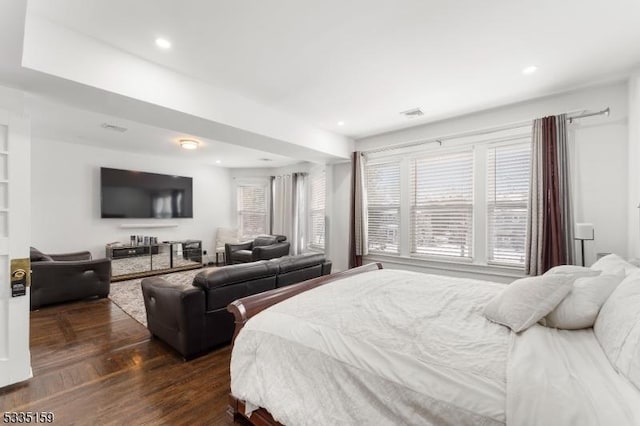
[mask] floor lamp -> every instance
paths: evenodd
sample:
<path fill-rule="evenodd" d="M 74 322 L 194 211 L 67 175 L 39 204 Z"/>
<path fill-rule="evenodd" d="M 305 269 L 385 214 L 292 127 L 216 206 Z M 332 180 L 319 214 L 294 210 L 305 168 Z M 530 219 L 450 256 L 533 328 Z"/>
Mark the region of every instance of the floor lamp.
<path fill-rule="evenodd" d="M 585 261 L 584 240 L 594 240 L 595 235 L 594 232 L 594 228 L 593 224 L 589 223 L 576 223 L 575 227 L 575 231 L 574 240 L 580 240 L 581 246 L 581 256 L 582 266 L 586 266 Z"/>

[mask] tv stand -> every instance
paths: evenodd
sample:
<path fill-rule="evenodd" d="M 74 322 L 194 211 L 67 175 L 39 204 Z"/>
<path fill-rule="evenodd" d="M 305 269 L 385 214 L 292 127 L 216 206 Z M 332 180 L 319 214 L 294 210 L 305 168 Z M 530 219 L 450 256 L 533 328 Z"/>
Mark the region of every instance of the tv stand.
<path fill-rule="evenodd" d="M 198 268 L 202 268 L 202 242 L 198 240 L 182 240 L 178 241 L 167 241 L 159 244 L 147 245 L 132 245 L 110 244 L 106 245 L 106 257 L 112 260 L 112 282 L 126 280 L 148 276 Z"/>

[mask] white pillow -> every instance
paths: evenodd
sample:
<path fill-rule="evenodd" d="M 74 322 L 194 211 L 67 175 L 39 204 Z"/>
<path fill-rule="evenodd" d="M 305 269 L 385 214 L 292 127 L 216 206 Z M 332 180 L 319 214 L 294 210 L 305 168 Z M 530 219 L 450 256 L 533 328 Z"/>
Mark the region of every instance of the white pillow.
<path fill-rule="evenodd" d="M 605 353 L 616 370 L 624 375 L 640 389 L 640 273 L 633 273 L 625 278 L 606 301 L 602 307 L 594 325 L 594 333 Z"/>
<path fill-rule="evenodd" d="M 625 277 L 624 270 L 620 269 L 617 274 L 613 274 L 601 275 L 593 277 L 583 277 L 576 279 L 570 292 L 560 303 L 557 307 L 541 320 L 542 325 L 555 328 L 572 330 L 592 327 L 601 308 L 610 295 Z"/>
<path fill-rule="evenodd" d="M 485 306 L 484 314 L 489 320 L 511 328 L 514 332 L 519 332 L 530 327 L 554 309 L 571 290 L 573 282 L 572 276 L 565 274 L 553 274 L 545 276 L 538 276 L 519 279 L 509 285 Z"/>
<path fill-rule="evenodd" d="M 599 270 L 606 274 L 610 274 L 615 273 L 618 269 L 623 268 L 627 276 L 632 273 L 640 270 L 638 267 L 630 263 L 621 257 L 615 254 L 610 254 L 599 259 L 592 265 L 591 264 L 591 269 L 595 270 Z"/>
<path fill-rule="evenodd" d="M 575 278 L 588 277 L 594 277 L 600 275 L 602 271 L 592 269 L 588 267 L 586 267 L 575 265 L 561 265 L 552 268 L 543 274 L 544 276 L 558 274 L 567 274 L 571 275 Z"/>

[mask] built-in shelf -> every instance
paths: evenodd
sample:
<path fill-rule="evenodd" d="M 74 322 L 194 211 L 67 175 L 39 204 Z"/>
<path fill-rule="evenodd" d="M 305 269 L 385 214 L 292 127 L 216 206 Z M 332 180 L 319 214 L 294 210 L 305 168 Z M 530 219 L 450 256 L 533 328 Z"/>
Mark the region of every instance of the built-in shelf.
<path fill-rule="evenodd" d="M 130 229 L 139 228 L 171 228 L 179 226 L 176 224 L 122 224 L 121 223 L 120 228 L 126 228 Z"/>

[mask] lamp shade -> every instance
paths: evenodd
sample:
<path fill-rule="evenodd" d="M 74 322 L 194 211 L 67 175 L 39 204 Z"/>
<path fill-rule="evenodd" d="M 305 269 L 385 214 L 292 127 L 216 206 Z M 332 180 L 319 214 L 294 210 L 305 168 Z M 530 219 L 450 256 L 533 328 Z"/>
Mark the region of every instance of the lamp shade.
<path fill-rule="evenodd" d="M 594 240 L 594 227 L 592 223 L 576 223 L 575 228 L 574 238 L 580 240 Z"/>

